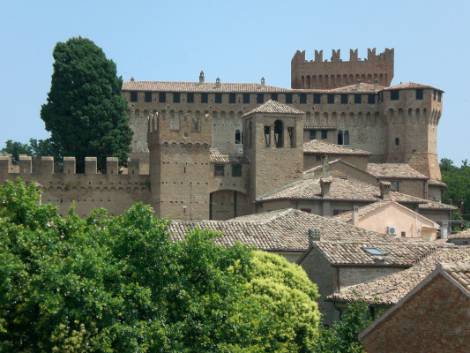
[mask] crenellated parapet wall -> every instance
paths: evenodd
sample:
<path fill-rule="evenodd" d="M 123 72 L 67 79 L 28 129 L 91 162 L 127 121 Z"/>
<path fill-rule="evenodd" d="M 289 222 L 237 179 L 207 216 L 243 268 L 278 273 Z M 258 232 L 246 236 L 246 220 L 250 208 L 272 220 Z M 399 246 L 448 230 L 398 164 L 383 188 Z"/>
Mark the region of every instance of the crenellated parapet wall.
<path fill-rule="evenodd" d="M 374 83 L 384 86 L 389 86 L 393 78 L 394 70 L 394 49 L 387 48 L 381 53 L 377 54 L 376 48 L 368 49 L 367 58 L 361 59 L 358 54 L 358 49 L 350 49 L 349 61 L 342 61 L 340 50 L 332 50 L 332 54 L 329 61 L 323 58 L 323 50 L 315 50 L 313 60 L 307 60 L 305 51 L 297 51 L 294 55 L 291 62 L 291 87 L 295 89 L 312 89 L 310 88 L 329 89 L 354 84 L 359 82 Z"/>
<path fill-rule="evenodd" d="M 79 215 L 86 215 L 94 208 L 103 207 L 113 214 L 120 214 L 136 202 L 150 203 L 150 186 L 149 175 L 140 175 L 139 170 L 139 160 L 129 160 L 127 170 L 120 170 L 117 157 L 108 157 L 106 161 L 106 173 L 100 173 L 97 168 L 97 157 L 85 157 L 85 173 L 76 173 L 76 157 L 64 157 L 62 171 L 55 171 L 55 162 L 53 157 L 46 157 L 34 158 L 30 156 L 21 155 L 17 165 L 13 165 L 10 156 L 0 156 L 0 182 L 21 178 L 28 182 L 35 182 L 41 189 L 43 202 L 57 204 L 61 213 L 66 213 L 73 203 Z"/>

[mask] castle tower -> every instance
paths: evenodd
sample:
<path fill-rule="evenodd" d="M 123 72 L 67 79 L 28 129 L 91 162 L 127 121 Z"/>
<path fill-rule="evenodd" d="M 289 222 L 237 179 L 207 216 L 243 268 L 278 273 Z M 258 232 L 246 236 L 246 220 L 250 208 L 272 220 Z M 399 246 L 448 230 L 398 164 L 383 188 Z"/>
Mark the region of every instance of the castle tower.
<path fill-rule="evenodd" d="M 381 92 L 381 99 L 383 103 L 383 114 L 385 118 L 385 135 L 387 139 L 385 149 L 385 162 L 407 163 L 421 173 L 435 180 L 441 180 L 437 151 L 437 131 L 442 109 L 442 91 L 429 86 L 411 83 L 407 83 L 391 87 Z"/>
<path fill-rule="evenodd" d="M 171 111 L 169 114 L 162 113 L 149 116 L 148 141 L 150 156 L 149 161 L 152 198 L 152 204 L 158 216 L 173 219 L 209 219 L 209 192 L 208 188 L 209 162 L 209 150 L 211 141 L 212 127 L 211 117 L 207 114 L 203 116 L 198 115 L 188 116 L 181 113 Z"/>
<path fill-rule="evenodd" d="M 274 101 L 269 101 L 249 112 L 243 116 L 244 144 L 244 154 L 250 164 L 249 189 L 249 197 L 252 204 L 259 196 L 273 191 L 289 182 L 301 178 L 303 169 L 303 129 L 305 122 L 305 113 L 290 106 Z"/>
<path fill-rule="evenodd" d="M 297 51 L 294 55 L 291 62 L 291 87 L 295 89 L 307 89 L 311 88 L 326 89 L 330 89 L 355 84 L 359 82 L 372 83 L 376 83 L 383 86 L 389 86 L 393 78 L 394 72 L 394 49 L 390 49 L 386 48 L 382 53 L 376 54 L 376 48 L 368 49 L 368 55 L 366 59 L 359 59 L 357 49 L 350 49 L 349 61 L 342 61 L 339 49 L 332 51 L 331 59 L 328 61 L 323 59 L 323 51 L 319 51 L 315 50 L 314 56 L 314 60 L 306 60 L 305 55 L 305 51 Z"/>

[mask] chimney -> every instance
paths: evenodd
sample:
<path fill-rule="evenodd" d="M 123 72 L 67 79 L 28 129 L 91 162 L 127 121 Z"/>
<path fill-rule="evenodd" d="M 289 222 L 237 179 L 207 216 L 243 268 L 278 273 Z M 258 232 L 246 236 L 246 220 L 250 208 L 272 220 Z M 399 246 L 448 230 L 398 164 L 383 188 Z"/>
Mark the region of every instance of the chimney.
<path fill-rule="evenodd" d="M 353 206 L 352 215 L 352 223 L 353 225 L 357 225 L 358 219 L 358 215 L 359 211 L 358 206 Z"/>
<path fill-rule="evenodd" d="M 320 178 L 321 196 L 324 197 L 328 195 L 330 190 L 331 182 L 332 184 L 332 179 L 329 177 L 324 177 Z"/>
<path fill-rule="evenodd" d="M 380 181 L 380 196 L 382 200 L 389 200 L 391 199 L 390 194 L 391 187 L 391 183 L 386 181 Z"/>
<path fill-rule="evenodd" d="M 308 230 L 308 234 L 309 248 L 310 250 L 313 246 L 315 241 L 320 241 L 320 232 L 319 230 L 315 228 L 312 228 Z"/>
<path fill-rule="evenodd" d="M 203 70 L 201 70 L 199 76 L 199 83 L 204 83 L 205 79 L 205 75 Z"/>

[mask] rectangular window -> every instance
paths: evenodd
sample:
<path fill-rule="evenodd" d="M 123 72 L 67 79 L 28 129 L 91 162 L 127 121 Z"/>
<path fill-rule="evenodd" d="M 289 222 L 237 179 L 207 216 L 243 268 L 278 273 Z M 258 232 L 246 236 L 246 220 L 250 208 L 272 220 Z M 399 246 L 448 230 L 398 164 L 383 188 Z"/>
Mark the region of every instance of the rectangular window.
<path fill-rule="evenodd" d="M 264 102 L 264 94 L 260 93 L 261 94 L 257 94 L 256 98 L 256 102 L 259 104 L 265 103 Z"/>
<path fill-rule="evenodd" d="M 350 144 L 349 137 L 349 131 L 347 130 L 338 130 L 337 139 L 337 144 L 340 145 L 348 145 Z"/>
<path fill-rule="evenodd" d="M 131 102 L 137 102 L 138 100 L 138 92 L 134 91 L 131 91 L 130 94 L 130 98 Z"/>
<path fill-rule="evenodd" d="M 396 192 L 400 191 L 400 182 L 398 181 L 391 181 L 391 190 L 394 191 L 398 191 Z"/>
<path fill-rule="evenodd" d="M 240 164 L 233 164 L 232 167 L 232 177 L 241 177 L 242 175 L 242 165 Z"/>
<path fill-rule="evenodd" d="M 423 98 L 423 89 L 416 89 L 416 100 L 422 100 Z"/>
<path fill-rule="evenodd" d="M 250 104 L 250 94 L 248 93 L 244 93 L 243 96 L 243 103 L 246 104 Z"/>
<path fill-rule="evenodd" d="M 159 95 L 159 102 L 161 103 L 165 103 L 166 101 L 166 93 L 164 92 L 160 92 Z"/>
<path fill-rule="evenodd" d="M 207 104 L 208 102 L 208 93 L 202 93 L 201 96 L 201 103 L 203 103 Z"/>
<path fill-rule="evenodd" d="M 322 140 L 327 139 L 328 135 L 328 131 L 326 130 L 321 130 L 321 138 Z"/>
<path fill-rule="evenodd" d="M 357 104 L 361 104 L 362 102 L 362 95 L 360 94 L 355 94 L 354 97 L 354 103 Z"/>
<path fill-rule="evenodd" d="M 293 100 L 292 99 L 292 94 L 288 93 L 286 94 L 285 95 L 285 100 L 286 104 L 292 104 Z"/>
<path fill-rule="evenodd" d="M 270 126 L 264 126 L 264 131 L 265 145 L 266 147 L 270 147 L 271 143 L 271 132 L 270 134 L 271 129 Z"/>
<path fill-rule="evenodd" d="M 173 103 L 180 103 L 180 93 L 173 93 Z"/>
<path fill-rule="evenodd" d="M 308 213 L 311 213 L 311 208 L 301 208 L 301 211 Z"/>
<path fill-rule="evenodd" d="M 242 139 L 241 132 L 238 128 L 235 132 L 235 144 L 240 144 L 242 143 Z"/>
<path fill-rule="evenodd" d="M 299 103 L 302 104 L 306 104 L 307 102 L 307 95 L 303 93 L 299 94 Z"/>
<path fill-rule="evenodd" d="M 368 104 L 375 104 L 375 94 L 368 94 Z"/>
<path fill-rule="evenodd" d="M 219 104 L 222 103 L 222 94 L 220 93 L 216 93 L 215 96 L 215 103 Z"/>
<path fill-rule="evenodd" d="M 327 103 L 330 104 L 334 104 L 334 94 L 328 94 L 327 97 Z"/>
<path fill-rule="evenodd" d="M 145 94 L 144 98 L 145 102 L 151 102 L 152 100 L 152 92 L 145 92 Z"/>
<path fill-rule="evenodd" d="M 194 93 L 188 93 L 187 96 L 187 103 L 194 103 Z"/>
<path fill-rule="evenodd" d="M 276 93 L 272 93 L 271 96 L 271 100 L 276 101 L 278 101 L 278 94 Z"/>
<path fill-rule="evenodd" d="M 214 176 L 224 176 L 224 167 L 226 167 L 222 164 L 215 164 L 214 167 Z"/>
<path fill-rule="evenodd" d="M 236 102 L 236 94 L 234 93 L 230 93 L 229 96 L 229 103 L 231 104 L 235 104 Z"/>
<path fill-rule="evenodd" d="M 310 131 L 309 129 L 309 136 L 310 140 L 312 140 L 316 139 L 317 131 L 315 129 L 311 129 Z"/>
<path fill-rule="evenodd" d="M 390 99 L 393 100 L 399 100 L 399 90 L 391 90 L 390 93 Z"/>
<path fill-rule="evenodd" d="M 289 135 L 290 146 L 291 148 L 295 148 L 296 147 L 295 134 L 295 128 L 293 127 L 287 127 L 288 137 Z"/>
<path fill-rule="evenodd" d="M 314 100 L 314 104 L 321 104 L 321 94 L 316 94 L 318 93 L 314 94 L 313 98 Z"/>
<path fill-rule="evenodd" d="M 348 95 L 346 94 L 341 94 L 341 104 L 347 104 L 348 102 Z"/>

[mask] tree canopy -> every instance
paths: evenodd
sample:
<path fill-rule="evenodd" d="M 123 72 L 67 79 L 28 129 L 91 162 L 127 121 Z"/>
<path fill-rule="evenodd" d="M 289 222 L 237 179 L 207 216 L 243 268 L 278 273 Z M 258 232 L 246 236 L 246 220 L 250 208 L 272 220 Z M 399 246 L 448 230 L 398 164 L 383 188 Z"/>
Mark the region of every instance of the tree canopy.
<path fill-rule="evenodd" d="M 467 160 L 463 160 L 460 167 L 455 165 L 451 159 L 442 158 L 440 164 L 442 176 L 442 180 L 447 184 L 447 188 L 444 192 L 443 197 L 443 202 L 453 204 L 463 211 L 461 215 L 459 211 L 455 212 L 457 217 L 460 217 L 467 221 L 470 221 L 470 167 Z"/>
<path fill-rule="evenodd" d="M 56 146 L 58 154 L 78 157 L 77 164 L 80 165 L 82 159 L 86 156 L 97 156 L 102 167 L 107 156 L 119 157 L 121 162 L 127 161 L 127 155 L 129 151 L 132 134 L 126 113 L 127 103 L 121 95 L 122 79 L 117 76 L 115 63 L 107 58 L 101 48 L 88 39 L 77 37 L 56 45 L 53 54 L 54 59 L 52 81 L 46 104 L 42 106 L 41 117 L 45 124 L 46 128 L 51 134 L 51 142 Z"/>
<path fill-rule="evenodd" d="M 30 139 L 28 143 L 23 143 L 11 140 L 7 140 L 4 147 L 1 152 L 10 154 L 14 162 L 19 160 L 19 155 L 22 154 L 33 156 L 57 156 L 56 149 L 53 145 L 50 139 L 40 140 L 34 139 Z"/>
<path fill-rule="evenodd" d="M 301 268 L 276 255 L 252 250 L 239 244 L 232 247 L 220 247 L 214 241 L 218 234 L 198 229 L 191 232 L 181 241 L 173 241 L 168 232 L 168 221 L 155 218 L 149 206 L 136 204 L 121 216 L 111 216 L 101 209 L 95 210 L 86 218 L 79 218 L 72 209 L 67 216 L 60 216 L 53 205 L 41 205 L 38 191 L 35 186 L 18 181 L 0 185 L 0 352 L 101 352 L 105 353 L 148 352 L 312 352 L 317 342 L 319 329 L 318 290 Z"/>

